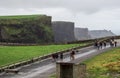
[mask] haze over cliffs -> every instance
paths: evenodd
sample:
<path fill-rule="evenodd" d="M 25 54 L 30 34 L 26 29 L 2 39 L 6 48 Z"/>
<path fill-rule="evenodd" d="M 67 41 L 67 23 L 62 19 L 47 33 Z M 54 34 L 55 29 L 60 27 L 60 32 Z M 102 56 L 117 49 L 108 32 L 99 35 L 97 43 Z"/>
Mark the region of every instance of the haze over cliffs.
<path fill-rule="evenodd" d="M 114 36 L 116 35 L 112 32 L 107 30 L 93 30 L 89 31 L 89 32 L 92 39 L 97 38 L 105 37 L 110 36 Z"/>
<path fill-rule="evenodd" d="M 75 32 L 74 30 L 75 34 L 75 38 L 78 40 L 81 40 L 92 39 L 106 37 L 111 36 L 115 36 L 115 34 L 110 31 L 106 30 L 93 30 L 89 31 L 88 28 L 75 28 Z"/>
<path fill-rule="evenodd" d="M 92 38 L 90 37 L 88 28 L 75 28 L 74 33 L 75 31 L 75 36 L 76 40 L 84 40 Z"/>

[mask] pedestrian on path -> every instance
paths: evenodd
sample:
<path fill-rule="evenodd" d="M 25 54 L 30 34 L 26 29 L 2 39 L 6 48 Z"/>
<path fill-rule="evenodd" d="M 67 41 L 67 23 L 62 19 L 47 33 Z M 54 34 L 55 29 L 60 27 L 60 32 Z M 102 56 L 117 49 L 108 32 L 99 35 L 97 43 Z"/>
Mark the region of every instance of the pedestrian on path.
<path fill-rule="evenodd" d="M 103 45 L 103 43 L 101 42 L 98 44 L 100 45 L 100 49 L 102 49 Z"/>
<path fill-rule="evenodd" d="M 52 57 L 54 62 L 58 60 L 58 53 L 54 54 L 52 54 Z"/>
<path fill-rule="evenodd" d="M 99 51 L 100 47 L 100 42 L 97 42 L 97 48 Z"/>
<path fill-rule="evenodd" d="M 104 48 L 106 48 L 106 41 L 103 42 Z"/>
<path fill-rule="evenodd" d="M 73 60 L 75 59 L 75 51 L 73 49 L 70 54 L 70 59 Z"/>
<path fill-rule="evenodd" d="M 60 53 L 60 60 L 63 61 L 63 53 Z"/>
<path fill-rule="evenodd" d="M 97 40 L 94 44 L 94 47 L 97 48 L 98 44 Z"/>
<path fill-rule="evenodd" d="M 52 57 L 53 61 L 57 61 L 56 60 L 55 54 L 52 54 Z"/>
<path fill-rule="evenodd" d="M 112 40 L 110 40 L 110 46 L 113 47 L 114 47 L 114 41 Z"/>
<path fill-rule="evenodd" d="M 114 42 L 115 47 L 117 47 L 117 41 Z"/>

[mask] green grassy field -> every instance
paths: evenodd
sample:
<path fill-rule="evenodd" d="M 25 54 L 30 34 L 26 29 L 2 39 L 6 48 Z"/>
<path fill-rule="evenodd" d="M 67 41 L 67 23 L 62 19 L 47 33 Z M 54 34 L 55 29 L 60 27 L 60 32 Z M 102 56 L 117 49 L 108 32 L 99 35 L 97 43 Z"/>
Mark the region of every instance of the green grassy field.
<path fill-rule="evenodd" d="M 87 44 L 67 44 L 65 45 L 50 45 L 46 46 L 48 45 L 44 46 L 0 46 L 0 67 L 3 66 L 18 62 L 19 61 L 21 61 L 29 59 L 36 57 L 45 55 L 50 53 L 55 52 L 62 50 L 63 50 L 77 46 L 82 46 Z"/>
<path fill-rule="evenodd" d="M 87 66 L 87 74 L 88 72 L 87 76 L 89 76 L 86 78 L 120 78 L 120 46 L 119 48 L 115 48 L 111 50 L 101 54 L 90 59 L 86 61 L 85 62 Z"/>

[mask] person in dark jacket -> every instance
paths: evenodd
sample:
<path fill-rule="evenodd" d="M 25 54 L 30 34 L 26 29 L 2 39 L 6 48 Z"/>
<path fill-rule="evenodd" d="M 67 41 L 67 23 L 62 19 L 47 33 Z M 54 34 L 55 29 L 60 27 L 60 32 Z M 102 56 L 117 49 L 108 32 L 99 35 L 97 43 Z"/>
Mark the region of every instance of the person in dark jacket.
<path fill-rule="evenodd" d="M 60 60 L 63 60 L 63 53 L 60 53 Z"/>
<path fill-rule="evenodd" d="M 103 45 L 103 43 L 101 41 L 99 44 L 101 49 L 102 49 Z"/>
<path fill-rule="evenodd" d="M 117 41 L 114 42 L 115 47 L 117 47 Z"/>
<path fill-rule="evenodd" d="M 70 54 L 70 59 L 73 60 L 75 59 L 75 51 L 73 49 L 72 52 Z"/>
<path fill-rule="evenodd" d="M 106 42 L 105 41 L 103 43 L 105 49 L 106 45 Z"/>

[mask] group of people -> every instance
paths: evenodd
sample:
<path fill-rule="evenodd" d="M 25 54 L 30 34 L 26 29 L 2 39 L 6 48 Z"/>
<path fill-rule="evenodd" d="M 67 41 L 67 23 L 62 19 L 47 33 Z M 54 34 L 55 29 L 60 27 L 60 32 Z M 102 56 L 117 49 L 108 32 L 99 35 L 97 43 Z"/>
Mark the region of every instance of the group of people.
<path fill-rule="evenodd" d="M 64 58 L 64 57 L 63 53 L 54 53 L 56 54 L 52 54 L 52 57 L 54 61 L 56 61 L 60 59 L 62 62 Z M 74 60 L 75 58 L 75 50 L 70 50 L 70 54 L 69 57 L 70 55 L 70 60 Z"/>
<path fill-rule="evenodd" d="M 60 54 L 56 53 L 51 55 L 53 56 L 52 57 L 54 61 L 57 61 L 60 57 L 60 60 L 63 60 L 63 53 L 58 53 Z"/>
<path fill-rule="evenodd" d="M 95 48 L 99 49 L 98 50 L 103 48 L 104 47 L 105 48 L 107 44 L 105 41 L 103 42 L 96 41 L 94 44 Z"/>
<path fill-rule="evenodd" d="M 117 41 L 115 41 L 112 39 L 108 40 L 110 41 L 100 41 L 96 40 L 94 44 L 94 47 L 98 49 L 98 50 L 101 49 L 106 48 L 107 45 L 110 45 L 110 47 L 116 47 L 117 45 Z M 52 57 L 54 61 L 56 61 L 60 59 L 62 62 L 64 58 L 64 57 L 63 53 L 54 53 L 56 54 L 52 54 Z M 75 55 L 77 51 L 78 52 L 77 50 L 73 49 L 68 52 L 70 52 L 69 57 L 70 55 L 70 60 L 74 60 L 75 59 Z"/>
<path fill-rule="evenodd" d="M 104 48 L 108 45 L 110 45 L 110 47 L 117 47 L 117 41 L 115 41 L 112 39 L 111 38 L 108 42 L 104 41 L 98 41 L 96 40 L 94 44 L 94 47 L 98 49 L 98 50 Z"/>
<path fill-rule="evenodd" d="M 111 40 L 110 41 L 110 46 L 113 47 L 117 47 L 117 41 Z"/>

